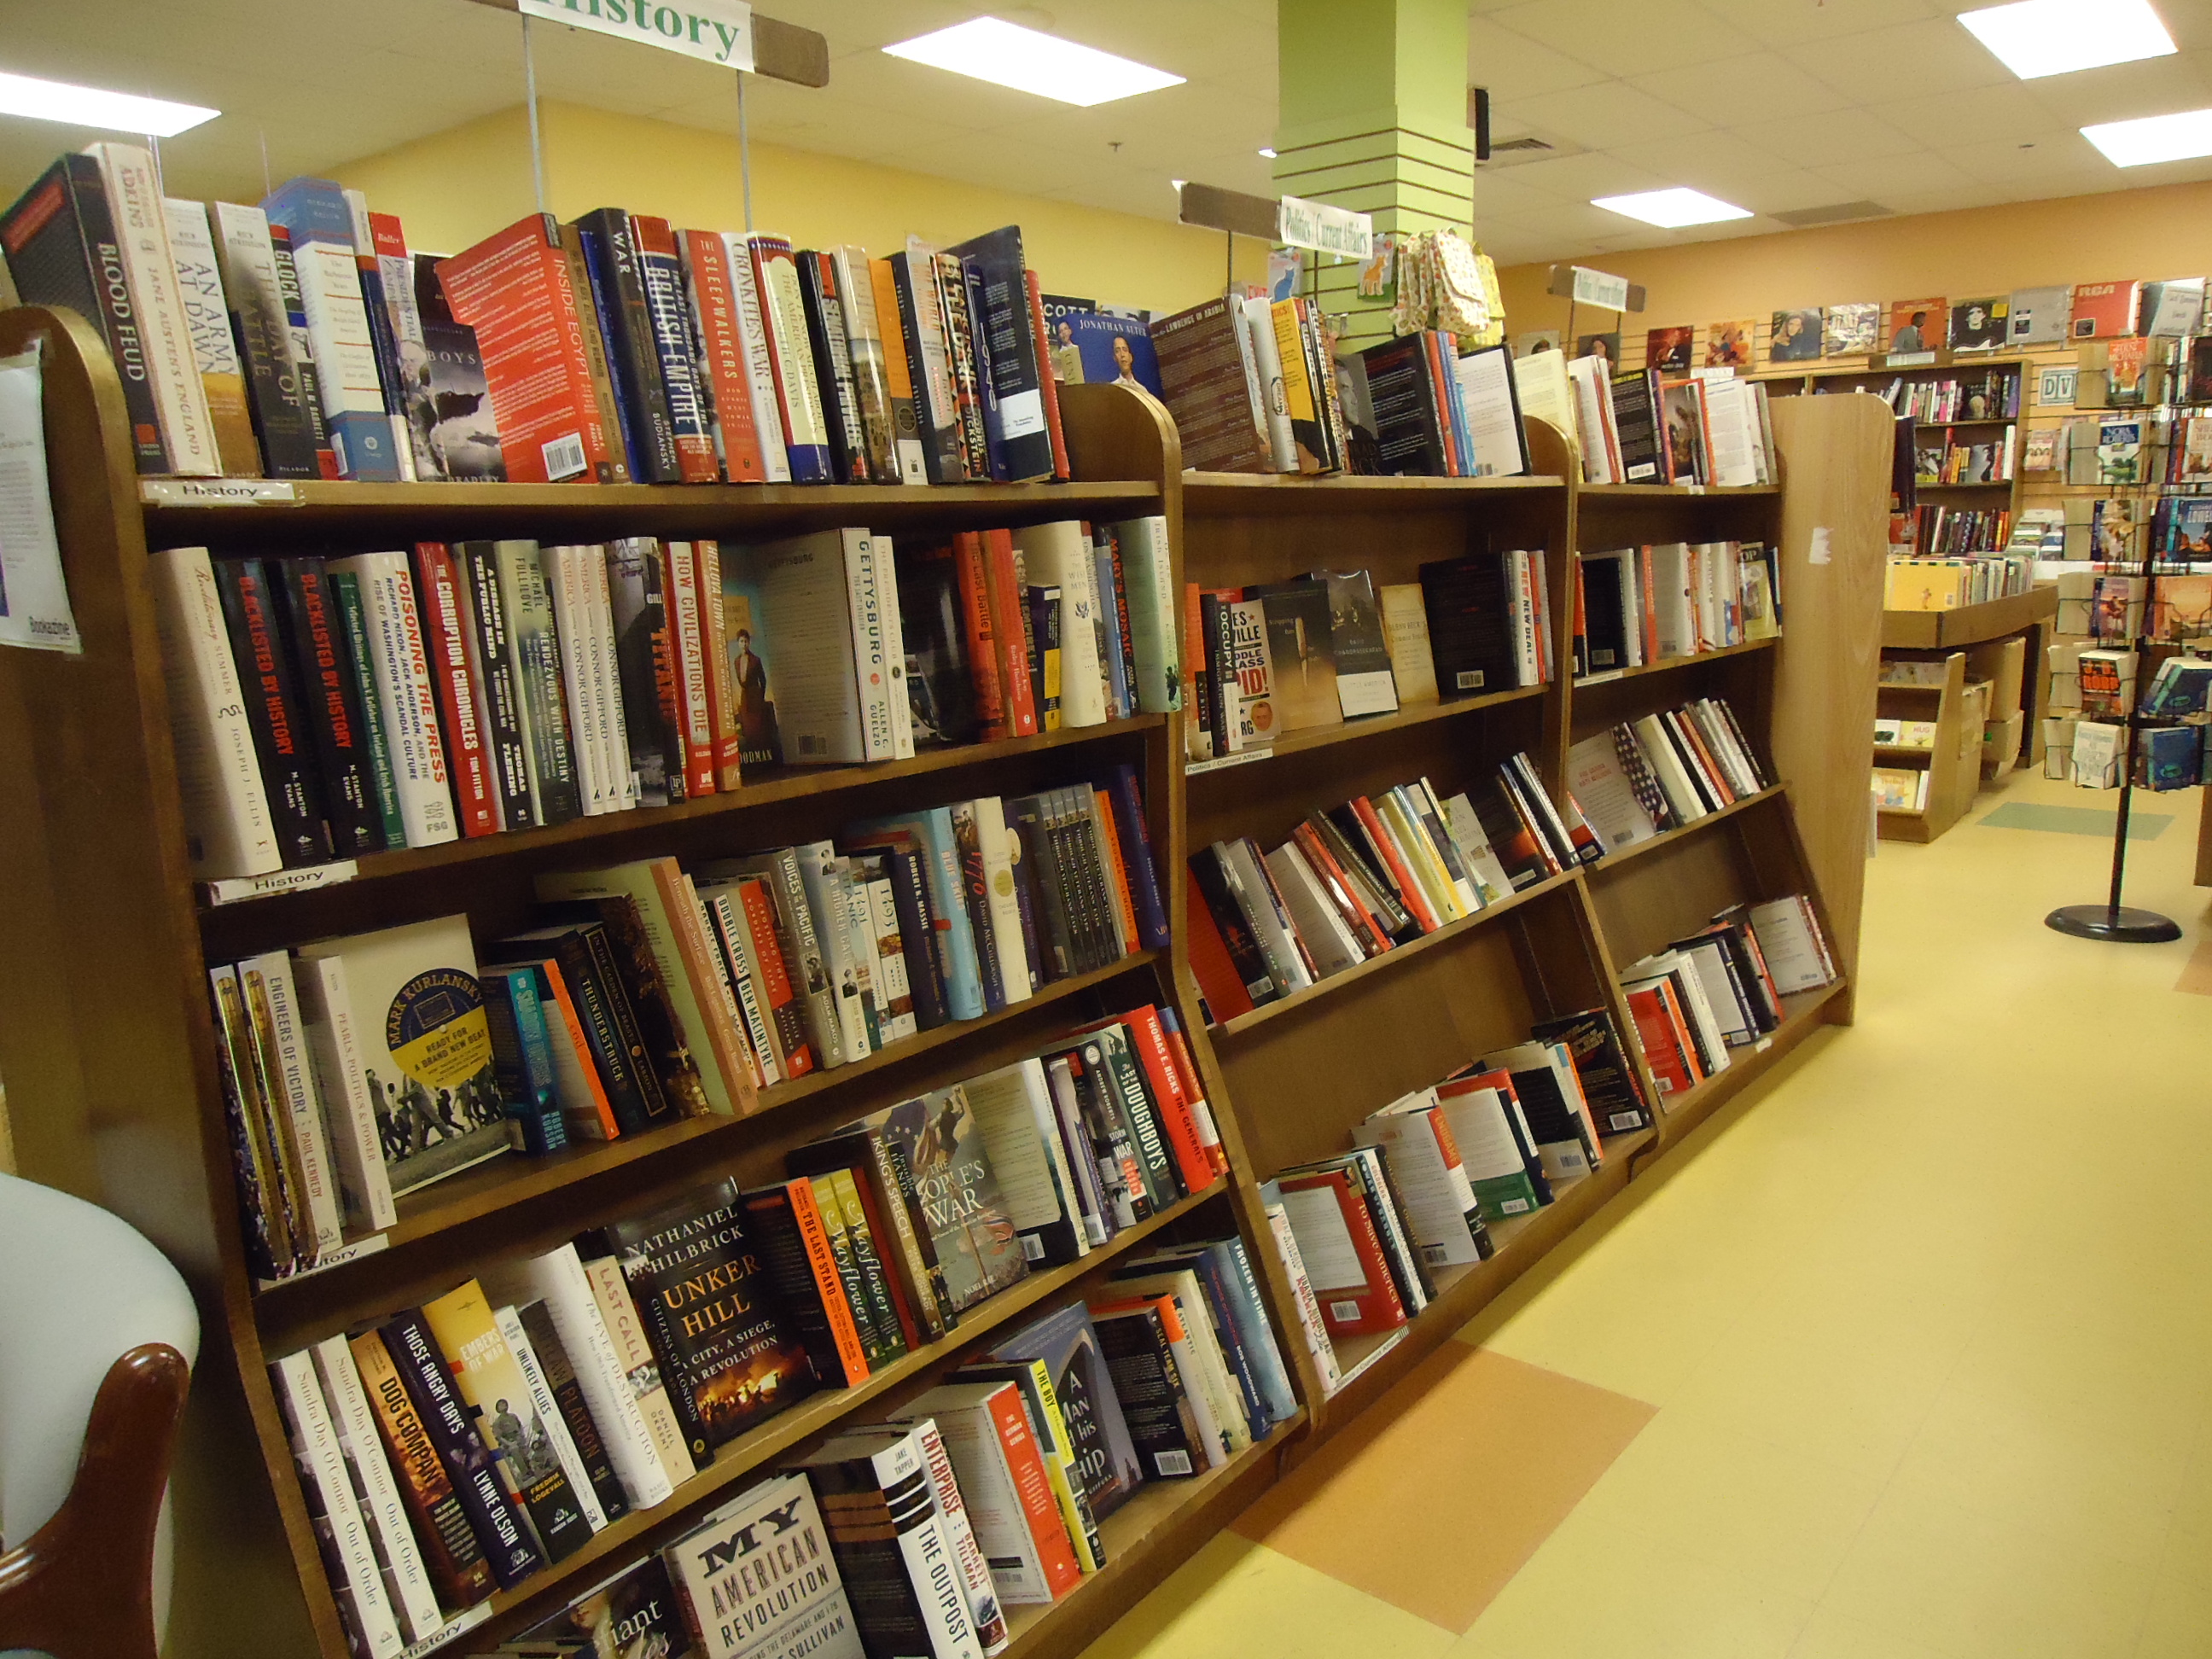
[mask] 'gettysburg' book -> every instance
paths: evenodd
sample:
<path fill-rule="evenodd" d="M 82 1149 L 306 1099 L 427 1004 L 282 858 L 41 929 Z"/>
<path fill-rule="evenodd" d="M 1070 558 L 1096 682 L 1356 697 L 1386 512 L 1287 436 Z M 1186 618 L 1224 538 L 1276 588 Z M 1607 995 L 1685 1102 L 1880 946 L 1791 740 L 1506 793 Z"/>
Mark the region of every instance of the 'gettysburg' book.
<path fill-rule="evenodd" d="M 693 1530 L 662 1552 L 669 1571 L 679 1589 L 703 1659 L 863 1659 L 865 1653 L 808 1478 L 793 1471 L 764 1480 L 706 1516 Z"/>
<path fill-rule="evenodd" d="M 301 946 L 302 962 L 330 962 L 338 970 L 321 976 L 326 999 L 343 984 L 344 1006 L 325 1011 L 337 1030 L 344 1105 L 356 1121 L 373 1122 L 395 1197 L 507 1152 L 511 1143 L 466 917 L 457 915 Z"/>
<path fill-rule="evenodd" d="M 882 1131 L 904 1157 L 936 1251 L 951 1312 L 965 1310 L 1026 1276 L 1027 1266 L 1020 1240 L 987 1152 L 981 1131 L 962 1087 L 956 1085 L 904 1102 L 886 1114 Z"/>
<path fill-rule="evenodd" d="M 765 1265 L 742 1229 L 738 1184 L 727 1180 L 696 1191 L 651 1214 L 613 1223 L 597 1234 L 595 1252 L 617 1258 L 661 1366 L 661 1377 L 694 1460 L 703 1466 L 716 1447 L 810 1391 L 815 1380 L 803 1348 L 786 1328 L 770 1300 L 770 1282 Z"/>

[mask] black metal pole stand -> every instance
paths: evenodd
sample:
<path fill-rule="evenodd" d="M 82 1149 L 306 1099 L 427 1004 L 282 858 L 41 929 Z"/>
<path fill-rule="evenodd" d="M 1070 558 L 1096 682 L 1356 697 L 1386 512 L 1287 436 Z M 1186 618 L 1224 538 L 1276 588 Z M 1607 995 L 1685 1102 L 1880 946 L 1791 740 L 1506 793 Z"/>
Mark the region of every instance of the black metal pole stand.
<path fill-rule="evenodd" d="M 2154 613 L 2156 551 L 2147 524 L 2142 571 L 2145 581 L 2138 631 L 2134 641 L 2136 673 L 2124 714 L 2126 737 L 2122 754 L 2118 802 L 2108 898 L 2105 903 L 2065 906 L 2046 915 L 2045 926 L 2074 937 L 2112 942 L 2157 943 L 2178 940 L 2182 932 L 2177 922 L 2154 911 L 2123 906 L 2122 896 L 2138 733 L 2142 726 L 2141 705 L 2144 670 L 2149 657 L 2149 627 Z"/>

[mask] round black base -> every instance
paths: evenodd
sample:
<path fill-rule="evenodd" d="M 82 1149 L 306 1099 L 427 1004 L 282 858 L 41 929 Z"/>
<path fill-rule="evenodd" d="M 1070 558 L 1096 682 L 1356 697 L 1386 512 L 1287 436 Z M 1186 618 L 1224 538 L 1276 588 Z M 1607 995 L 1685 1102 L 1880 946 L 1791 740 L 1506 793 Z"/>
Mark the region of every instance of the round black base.
<path fill-rule="evenodd" d="M 2130 907 L 2121 907 L 2116 911 L 2107 904 L 2083 904 L 2060 908 L 2045 917 L 2045 926 L 2074 937 L 2113 942 L 2142 943 L 2169 942 L 2180 939 L 2181 930 L 2177 923 L 2156 913 Z"/>

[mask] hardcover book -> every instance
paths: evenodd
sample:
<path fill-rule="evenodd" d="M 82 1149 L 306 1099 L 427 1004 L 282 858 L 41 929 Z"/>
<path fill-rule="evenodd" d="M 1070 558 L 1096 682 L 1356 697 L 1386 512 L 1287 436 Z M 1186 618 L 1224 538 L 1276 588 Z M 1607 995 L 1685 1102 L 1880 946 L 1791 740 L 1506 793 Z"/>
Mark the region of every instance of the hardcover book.
<path fill-rule="evenodd" d="M 1165 400 L 1157 351 L 1144 321 L 1132 318 L 1087 311 L 1047 317 L 1054 362 L 1064 383 L 1134 385 Z"/>
<path fill-rule="evenodd" d="M 992 1358 L 1007 1360 L 1042 1360 L 1048 1365 L 1076 1456 L 1076 1468 L 1095 1516 L 1102 1520 L 1129 1500 L 1145 1477 L 1089 1308 L 1076 1301 L 1027 1326 L 991 1348 Z"/>
<path fill-rule="evenodd" d="M 805 1474 L 794 1471 L 765 1480 L 712 1512 L 661 1554 L 678 1588 L 703 1659 L 863 1659 L 865 1652 L 811 1486 Z"/>
<path fill-rule="evenodd" d="M 964 1310 L 1026 1276 L 1027 1266 L 1019 1237 L 985 1147 L 982 1133 L 963 1090 L 957 1085 L 894 1106 L 883 1118 L 882 1133 L 894 1145 L 911 1174 L 919 1208 L 934 1246 L 949 1311 Z"/>
<path fill-rule="evenodd" d="M 767 1269 L 742 1226 L 740 1194 L 734 1180 L 702 1188 L 650 1214 L 613 1223 L 595 1235 L 595 1247 L 617 1258 L 660 1364 L 662 1378 L 694 1461 L 703 1465 L 714 1449 L 811 1390 L 815 1380 L 803 1348 L 775 1312 Z"/>
<path fill-rule="evenodd" d="M 530 1656 L 575 1655 L 576 1659 L 701 1659 L 702 1650 L 696 1645 L 679 1595 L 661 1557 L 650 1555 L 584 1592 L 559 1613 L 527 1629 L 514 1639 L 517 1650 Z"/>
<path fill-rule="evenodd" d="M 348 1070 L 343 1085 L 372 1110 L 392 1194 L 401 1194 L 509 1151 L 510 1140 L 466 917 L 454 916 L 301 946 L 302 961 L 331 961 L 343 969 L 351 1042 L 342 1058 Z"/>

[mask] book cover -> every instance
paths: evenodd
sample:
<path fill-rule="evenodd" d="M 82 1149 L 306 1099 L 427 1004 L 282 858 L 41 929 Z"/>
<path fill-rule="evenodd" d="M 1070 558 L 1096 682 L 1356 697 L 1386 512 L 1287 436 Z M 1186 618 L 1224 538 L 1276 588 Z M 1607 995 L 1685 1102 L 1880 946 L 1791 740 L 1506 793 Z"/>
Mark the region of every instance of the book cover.
<path fill-rule="evenodd" d="M 1094 1515 L 1101 1521 L 1127 1503 L 1144 1480 L 1143 1468 L 1115 1388 L 1106 1355 L 1087 1305 L 1077 1301 L 1034 1322 L 993 1346 L 992 1358 L 1007 1360 L 1042 1360 L 1050 1370 L 1054 1391 L 1075 1451 L 1076 1467 Z"/>
<path fill-rule="evenodd" d="M 949 1311 L 962 1311 L 1024 1278 L 1028 1271 L 1022 1243 L 985 1146 L 982 1133 L 963 1089 L 957 1085 L 901 1103 L 884 1115 L 880 1131 L 896 1148 L 911 1175 L 919 1207 L 934 1247 Z"/>
<path fill-rule="evenodd" d="M 896 1437 L 866 1433 L 833 1441 L 799 1461 L 818 1499 L 830 1543 L 866 1651 L 872 1656 L 933 1656 L 933 1659 L 981 1659 L 955 1553 L 939 1511 L 918 1432 L 910 1431 Z"/>
<path fill-rule="evenodd" d="M 520 1651 L 537 1659 L 542 1655 L 574 1656 L 583 1659 L 697 1659 L 698 1651 L 665 1562 L 657 1555 L 645 1558 L 580 1594 L 560 1612 L 522 1632 L 514 1640 Z"/>
<path fill-rule="evenodd" d="M 1689 325 L 1648 330 L 1646 337 L 1645 368 L 1672 374 L 1686 372 L 1692 366 L 1692 353 L 1695 332 L 1694 327 Z"/>
<path fill-rule="evenodd" d="M 1261 412 L 1254 407 L 1238 339 L 1234 301 L 1218 298 L 1152 322 L 1149 332 L 1158 356 L 1163 399 L 1175 418 L 1182 439 L 1185 465 L 1203 471 L 1271 472 L 1273 469 L 1272 446 Z"/>
<path fill-rule="evenodd" d="M 1054 362 L 1064 384 L 1121 384 L 1136 386 L 1165 401 L 1158 354 L 1145 322 L 1133 318 L 1089 312 L 1047 317 Z"/>
<path fill-rule="evenodd" d="M 301 946 L 302 961 L 336 960 L 343 969 L 354 1042 L 355 1080 L 373 1103 L 391 1190 L 397 1196 L 505 1152 L 511 1143 L 465 916 L 454 916 Z"/>
<path fill-rule="evenodd" d="M 693 1528 L 661 1552 L 670 1576 L 682 1596 L 703 1659 L 864 1659 L 865 1652 L 812 1487 L 804 1474 L 793 1472 L 767 1478 L 703 1517 Z"/>
<path fill-rule="evenodd" d="M 262 477 L 263 467 L 218 258 L 205 204 L 168 198 L 164 201 L 168 242 L 192 359 L 198 371 L 222 471 L 230 477 Z"/>
<path fill-rule="evenodd" d="M 769 1296 L 767 1268 L 742 1227 L 742 1200 L 735 1182 L 725 1180 L 647 1214 L 612 1223 L 598 1234 L 599 1246 L 617 1260 L 662 1366 L 662 1377 L 695 1460 L 702 1464 L 717 1447 L 811 1391 L 815 1379 L 801 1346 L 785 1327 Z"/>
<path fill-rule="evenodd" d="M 1325 582 L 1310 578 L 1299 581 L 1257 586 L 1246 590 L 1260 605 L 1273 676 L 1275 709 L 1283 732 L 1340 724 L 1345 716 L 1339 702 L 1337 663 L 1332 641 L 1330 592 Z"/>
<path fill-rule="evenodd" d="M 1908 355 L 1940 350 L 1947 344 L 1949 307 L 1944 297 L 1893 301 L 1888 305 L 1885 351 L 1891 355 Z"/>
<path fill-rule="evenodd" d="M 1824 308 L 1823 355 L 1831 357 L 1868 356 L 1880 349 L 1882 308 L 1878 301 L 1829 306 Z"/>
<path fill-rule="evenodd" d="M 1809 361 L 1820 357 L 1823 347 L 1824 318 L 1820 308 L 1777 311 L 1771 314 L 1768 361 L 1776 363 Z"/>
<path fill-rule="evenodd" d="M 288 866 L 322 862 L 332 855 L 323 804 L 321 769 L 313 757 L 307 724 L 303 719 L 291 658 L 280 638 L 275 595 L 264 560 L 224 559 L 213 566 L 243 704 L 283 861 Z"/>
<path fill-rule="evenodd" d="M 1030 314 L 1022 236 L 1019 226 L 1009 224 L 946 250 L 960 259 L 969 276 L 971 294 L 981 295 L 980 312 L 970 319 L 983 347 L 978 355 L 992 382 L 984 408 L 994 457 L 1002 455 L 1004 480 L 1017 483 L 1051 478 L 1054 471 L 1052 445 L 1045 413 L 1042 381 L 1048 367 L 1038 362 Z"/>

